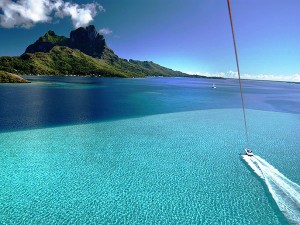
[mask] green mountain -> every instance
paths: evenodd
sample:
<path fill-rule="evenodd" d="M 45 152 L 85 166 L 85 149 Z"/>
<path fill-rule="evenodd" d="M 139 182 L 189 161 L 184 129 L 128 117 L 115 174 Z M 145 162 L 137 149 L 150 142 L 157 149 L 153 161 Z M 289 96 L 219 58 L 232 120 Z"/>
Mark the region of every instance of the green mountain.
<path fill-rule="evenodd" d="M 70 74 L 98 76 L 129 77 L 162 76 L 184 76 L 188 75 L 178 71 L 172 70 L 149 61 L 126 60 L 118 57 L 107 45 L 103 36 L 98 33 L 93 25 L 86 27 L 81 27 L 75 30 L 70 33 L 70 38 L 56 35 L 54 31 L 49 31 L 35 42 L 27 47 L 25 53 L 17 57 L 0 57 L 0 70 L 22 75 L 22 74 L 45 75 L 66 75 Z"/>

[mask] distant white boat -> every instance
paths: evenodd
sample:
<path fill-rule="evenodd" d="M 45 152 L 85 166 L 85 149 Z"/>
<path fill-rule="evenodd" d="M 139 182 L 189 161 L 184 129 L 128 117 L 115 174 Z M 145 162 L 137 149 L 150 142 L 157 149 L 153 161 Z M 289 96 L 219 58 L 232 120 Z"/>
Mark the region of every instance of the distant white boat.
<path fill-rule="evenodd" d="M 216 87 L 214 83 L 213 82 L 212 88 L 215 89 Z"/>

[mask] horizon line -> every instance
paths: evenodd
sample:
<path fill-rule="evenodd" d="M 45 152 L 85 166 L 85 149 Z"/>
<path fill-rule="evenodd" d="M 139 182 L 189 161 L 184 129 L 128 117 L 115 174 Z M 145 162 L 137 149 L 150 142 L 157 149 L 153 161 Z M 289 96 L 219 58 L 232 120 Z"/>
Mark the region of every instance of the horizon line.
<path fill-rule="evenodd" d="M 259 75 L 251 74 L 241 74 L 241 79 L 245 80 L 249 80 L 268 81 L 285 82 L 289 82 L 300 83 L 300 74 L 284 75 L 263 74 L 257 74 Z M 232 79 L 238 79 L 238 77 L 237 72 L 231 70 L 225 73 L 223 72 L 214 73 L 202 72 L 187 72 L 181 71 L 189 75 L 194 76 L 203 76 L 213 78 L 213 77 L 217 78 Z"/>

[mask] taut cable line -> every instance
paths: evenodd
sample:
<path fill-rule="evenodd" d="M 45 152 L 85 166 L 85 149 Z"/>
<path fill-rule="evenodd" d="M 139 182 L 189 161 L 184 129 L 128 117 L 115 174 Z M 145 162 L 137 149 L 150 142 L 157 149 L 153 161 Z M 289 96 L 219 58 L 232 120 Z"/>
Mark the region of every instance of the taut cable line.
<path fill-rule="evenodd" d="M 235 55 L 236 62 L 238 73 L 239 85 L 240 89 L 240 93 L 242 102 L 242 106 L 244 119 L 244 125 L 245 129 L 246 141 L 247 147 L 248 145 L 248 134 L 246 118 L 245 108 L 244 103 L 244 99 L 242 89 L 242 84 L 240 75 L 240 71 L 238 58 L 238 54 L 237 49 L 235 36 L 233 22 L 232 16 L 232 12 L 230 2 L 230 0 L 227 0 L 229 14 L 231 27 L 233 41 L 234 45 Z"/>

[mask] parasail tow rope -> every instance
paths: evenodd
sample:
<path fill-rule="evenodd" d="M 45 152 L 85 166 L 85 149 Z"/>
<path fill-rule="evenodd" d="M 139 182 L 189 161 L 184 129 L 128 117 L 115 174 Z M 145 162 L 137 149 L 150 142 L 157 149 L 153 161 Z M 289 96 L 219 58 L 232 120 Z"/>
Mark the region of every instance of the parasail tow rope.
<path fill-rule="evenodd" d="M 240 75 L 240 71 L 238 57 L 237 49 L 236 44 L 234 29 L 232 16 L 232 12 L 230 2 L 230 0 L 227 0 L 228 8 L 228 9 L 230 20 L 232 35 L 234 45 L 235 55 L 236 62 L 238 73 L 239 85 L 240 89 L 240 93 L 242 102 L 242 106 L 244 119 L 244 125 L 245 129 L 246 141 L 247 147 L 248 145 L 248 134 L 246 118 L 245 108 L 244 103 L 244 99 L 242 89 L 242 84 Z"/>

